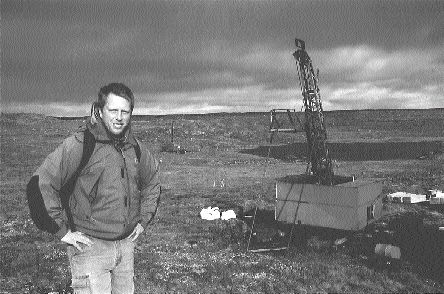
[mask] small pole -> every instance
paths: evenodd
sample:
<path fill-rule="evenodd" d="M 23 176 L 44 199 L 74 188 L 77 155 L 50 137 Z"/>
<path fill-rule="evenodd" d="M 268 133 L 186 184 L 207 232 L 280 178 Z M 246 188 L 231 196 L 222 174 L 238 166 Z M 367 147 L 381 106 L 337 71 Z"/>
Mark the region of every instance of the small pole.
<path fill-rule="evenodd" d="M 171 142 L 174 146 L 174 121 L 172 121 L 171 124 Z"/>

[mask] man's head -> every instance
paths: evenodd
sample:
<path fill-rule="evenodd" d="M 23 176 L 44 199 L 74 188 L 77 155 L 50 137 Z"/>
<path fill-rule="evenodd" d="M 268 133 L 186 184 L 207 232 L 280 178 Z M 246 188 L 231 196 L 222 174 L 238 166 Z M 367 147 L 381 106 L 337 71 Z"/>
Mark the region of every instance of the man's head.
<path fill-rule="evenodd" d="M 97 105 L 99 114 L 105 126 L 110 133 L 115 136 L 119 136 L 123 134 L 126 129 L 129 125 L 131 118 L 132 111 L 134 107 L 134 97 L 132 92 L 126 85 L 119 83 L 112 83 L 101 88 L 98 95 Z"/>

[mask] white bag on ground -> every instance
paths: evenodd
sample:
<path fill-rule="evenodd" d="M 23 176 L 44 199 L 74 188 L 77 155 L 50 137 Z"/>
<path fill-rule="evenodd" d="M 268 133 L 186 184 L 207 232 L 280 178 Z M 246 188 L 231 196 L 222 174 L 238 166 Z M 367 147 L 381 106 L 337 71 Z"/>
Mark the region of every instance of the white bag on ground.
<path fill-rule="evenodd" d="M 210 207 L 202 209 L 200 213 L 202 219 L 211 220 L 219 219 L 221 215 L 221 214 L 218 207 L 213 207 L 213 209 L 210 205 Z"/>
<path fill-rule="evenodd" d="M 232 210 L 229 210 L 222 212 L 221 217 L 222 220 L 227 220 L 229 219 L 236 218 L 236 215 L 234 211 Z"/>

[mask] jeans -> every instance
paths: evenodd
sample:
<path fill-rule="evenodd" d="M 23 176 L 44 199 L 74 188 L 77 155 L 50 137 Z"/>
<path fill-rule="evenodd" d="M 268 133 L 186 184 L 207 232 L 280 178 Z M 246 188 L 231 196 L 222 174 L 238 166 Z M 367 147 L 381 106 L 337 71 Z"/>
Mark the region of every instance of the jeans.
<path fill-rule="evenodd" d="M 134 293 L 134 249 L 135 245 L 130 239 L 126 239 L 115 241 L 107 241 L 89 237 L 94 243 L 91 247 L 85 245 L 82 252 L 69 244 L 67 250 L 72 276 L 72 287 L 75 294 L 103 294 L 107 293 L 118 294 Z"/>

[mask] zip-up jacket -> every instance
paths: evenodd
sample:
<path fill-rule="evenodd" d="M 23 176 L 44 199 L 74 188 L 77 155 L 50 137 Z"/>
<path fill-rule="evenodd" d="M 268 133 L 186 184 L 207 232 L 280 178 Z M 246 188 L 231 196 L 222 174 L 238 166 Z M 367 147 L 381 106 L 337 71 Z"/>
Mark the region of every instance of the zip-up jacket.
<path fill-rule="evenodd" d="M 48 156 L 32 177 L 28 187 L 32 192 L 32 199 L 29 199 L 32 212 L 40 218 L 40 228 L 61 238 L 71 229 L 82 232 L 90 236 L 107 240 L 116 240 L 126 238 L 139 222 L 145 229 L 153 218 L 157 210 L 161 190 L 158 175 L 158 163 L 148 148 L 134 138 L 129 127 L 123 139 L 117 144 L 107 132 L 103 124 L 99 121 L 94 125 L 88 122 L 86 126 L 95 138 L 95 148 L 88 162 L 79 175 L 69 200 L 68 211 L 63 209 L 59 191 L 74 173 L 79 165 L 82 155 L 84 132 L 80 131 L 65 139 L 61 145 Z M 70 227 L 66 213 L 72 214 L 74 229 Z M 140 162 L 137 157 L 135 147 L 139 143 L 141 153 Z"/>

